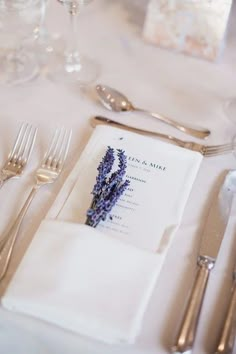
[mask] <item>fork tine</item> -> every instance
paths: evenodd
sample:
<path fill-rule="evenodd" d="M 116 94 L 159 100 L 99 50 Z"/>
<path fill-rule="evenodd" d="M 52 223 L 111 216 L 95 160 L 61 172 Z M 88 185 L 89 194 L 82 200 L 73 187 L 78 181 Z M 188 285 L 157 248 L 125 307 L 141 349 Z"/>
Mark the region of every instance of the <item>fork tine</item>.
<path fill-rule="evenodd" d="M 207 147 L 205 150 L 205 151 L 204 155 L 210 157 L 210 156 L 214 156 L 230 152 L 231 151 L 233 151 L 233 147 L 232 144 L 227 144 L 223 145 L 221 147 L 215 148 L 213 146 L 211 147 Z"/>
<path fill-rule="evenodd" d="M 64 140 L 66 135 L 67 130 L 63 128 L 61 128 L 59 137 L 57 146 L 55 147 L 52 158 L 51 163 L 51 167 L 55 169 L 56 168 L 58 163 L 60 160 L 60 159 L 64 144 Z"/>
<path fill-rule="evenodd" d="M 56 145 L 57 145 L 58 137 L 59 139 L 60 130 L 57 128 L 54 134 L 50 145 L 49 148 L 45 154 L 42 162 L 42 165 L 46 165 L 48 163 L 48 159 L 49 160 L 53 150 L 54 150 Z"/>
<path fill-rule="evenodd" d="M 66 159 L 68 152 L 71 140 L 72 134 L 72 130 L 68 130 L 70 131 L 66 131 L 64 137 L 62 147 L 60 152 L 59 159 L 57 165 L 57 169 L 60 171 L 62 169 Z"/>
<path fill-rule="evenodd" d="M 15 156 L 14 156 L 17 161 L 23 154 L 27 140 L 27 139 L 29 135 L 31 130 L 31 126 L 27 125 L 26 129 L 23 136 L 21 143 L 18 149 L 18 151 L 16 151 Z"/>
<path fill-rule="evenodd" d="M 31 136 L 32 128 L 33 128 L 31 124 L 30 126 L 28 126 L 24 136 L 24 138 L 20 147 L 18 151 L 17 157 L 21 159 L 23 156 L 25 152 L 25 150 L 27 146 L 29 137 Z"/>
<path fill-rule="evenodd" d="M 233 144 L 231 143 L 226 143 L 228 144 L 214 145 L 205 147 L 209 150 L 208 151 L 224 150 L 227 149 L 233 149 Z"/>
<path fill-rule="evenodd" d="M 37 131 L 38 129 L 31 126 L 30 135 L 29 133 L 28 137 L 24 150 L 22 157 L 23 163 L 27 163 L 28 160 L 32 152 L 35 141 L 37 135 Z"/>
<path fill-rule="evenodd" d="M 63 143 L 63 141 L 64 135 L 66 131 L 63 127 L 61 128 L 60 129 L 58 139 L 56 144 L 55 145 L 54 149 L 52 153 L 52 160 L 51 158 L 52 164 L 55 164 L 55 162 L 58 158 L 59 153 Z"/>
<path fill-rule="evenodd" d="M 230 145 L 225 145 L 221 147 L 210 150 L 213 152 L 217 152 L 232 151 L 233 149 L 232 143 L 231 145 L 229 144 Z"/>
<path fill-rule="evenodd" d="M 28 125 L 27 123 L 23 123 L 21 126 L 21 127 L 18 133 L 13 147 L 11 153 L 10 151 L 9 158 L 7 159 L 11 160 L 19 149 L 19 147 L 20 147 L 25 134 L 25 132 L 27 129 Z"/>
<path fill-rule="evenodd" d="M 69 132 L 68 130 L 63 128 L 61 131 L 60 138 L 60 144 L 58 144 L 58 147 L 55 152 L 51 161 L 50 167 L 60 172 L 62 168 L 67 155 L 71 138 L 71 133 L 72 135 L 71 129 Z"/>

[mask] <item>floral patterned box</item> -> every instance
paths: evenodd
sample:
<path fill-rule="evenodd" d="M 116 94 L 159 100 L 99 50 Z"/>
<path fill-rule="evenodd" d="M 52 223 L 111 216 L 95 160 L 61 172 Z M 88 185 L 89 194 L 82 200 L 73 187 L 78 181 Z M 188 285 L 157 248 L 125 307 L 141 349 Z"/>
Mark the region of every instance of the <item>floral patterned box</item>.
<path fill-rule="evenodd" d="M 145 39 L 152 43 L 162 47 L 175 50 L 189 55 L 201 57 L 210 60 L 215 60 L 218 56 L 222 47 L 231 8 L 232 0 L 150 0 L 144 25 L 143 35 Z"/>

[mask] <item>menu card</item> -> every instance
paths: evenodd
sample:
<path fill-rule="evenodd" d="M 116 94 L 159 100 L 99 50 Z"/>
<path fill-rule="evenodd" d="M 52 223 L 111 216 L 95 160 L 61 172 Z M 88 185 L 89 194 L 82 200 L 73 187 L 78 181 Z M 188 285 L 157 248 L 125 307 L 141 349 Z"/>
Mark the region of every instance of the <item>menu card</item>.
<path fill-rule="evenodd" d="M 63 189 L 58 198 L 61 208 L 57 213 L 57 218 L 61 220 L 78 223 L 84 223 L 86 218 L 86 212 L 91 203 L 92 197 L 91 192 L 96 179 L 98 165 L 105 153 L 107 146 L 124 150 L 127 157 L 127 166 L 126 179 L 130 180 L 130 185 L 113 209 L 109 217 L 97 227 L 98 230 L 143 249 L 155 252 L 161 252 L 169 243 L 170 237 L 179 225 L 185 206 L 202 159 L 202 155 L 164 142 L 112 127 L 99 125 L 95 130 L 74 170 L 74 182 L 68 196 L 68 186 L 65 187 L 66 200 L 62 201 Z M 55 218 L 54 205 L 48 217 Z"/>

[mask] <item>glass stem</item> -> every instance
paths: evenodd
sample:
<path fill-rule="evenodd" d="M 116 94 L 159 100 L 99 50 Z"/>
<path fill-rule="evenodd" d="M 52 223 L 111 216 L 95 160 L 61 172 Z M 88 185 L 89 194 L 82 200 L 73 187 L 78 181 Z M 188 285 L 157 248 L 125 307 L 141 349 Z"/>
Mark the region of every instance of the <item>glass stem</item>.
<path fill-rule="evenodd" d="M 77 72 L 81 70 L 81 59 L 78 48 L 78 16 L 80 12 L 79 6 L 77 2 L 72 0 L 73 1 L 69 1 L 68 9 L 70 14 L 70 22 L 71 28 L 69 36 L 68 46 L 65 54 L 66 58 L 66 61 L 65 68 L 68 73 Z"/>
<path fill-rule="evenodd" d="M 48 0 L 40 0 L 40 17 L 38 25 L 34 30 L 34 39 L 37 40 L 44 37 L 46 32 L 45 25 L 46 6 L 47 1 Z"/>
<path fill-rule="evenodd" d="M 46 14 L 47 0 L 41 0 L 41 14 L 39 26 L 39 35 L 44 35 L 45 33 L 45 20 Z"/>

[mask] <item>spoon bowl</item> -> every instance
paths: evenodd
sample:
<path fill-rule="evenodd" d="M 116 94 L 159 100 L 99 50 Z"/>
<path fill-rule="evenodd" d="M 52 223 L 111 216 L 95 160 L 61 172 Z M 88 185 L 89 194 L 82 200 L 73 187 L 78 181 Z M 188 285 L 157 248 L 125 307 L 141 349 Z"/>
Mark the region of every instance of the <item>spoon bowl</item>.
<path fill-rule="evenodd" d="M 118 112 L 127 111 L 131 111 L 135 110 L 135 109 L 130 101 L 123 94 L 116 90 L 104 85 L 97 85 L 96 88 L 97 93 L 100 100 L 103 105 L 108 109 L 112 111 Z"/>

